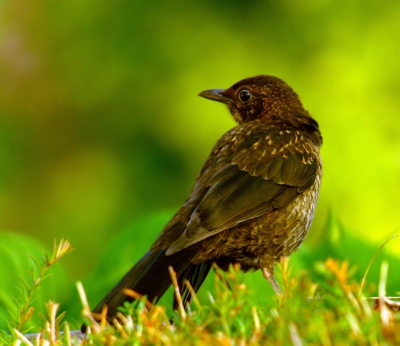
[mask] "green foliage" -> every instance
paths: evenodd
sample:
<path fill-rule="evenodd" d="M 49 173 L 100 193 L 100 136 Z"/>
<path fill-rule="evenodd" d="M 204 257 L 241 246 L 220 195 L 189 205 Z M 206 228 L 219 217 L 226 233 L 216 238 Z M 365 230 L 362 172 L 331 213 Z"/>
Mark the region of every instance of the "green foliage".
<path fill-rule="evenodd" d="M 115 285 L 123 276 L 148 250 L 151 245 L 151 241 L 156 239 L 157 236 L 171 217 L 173 215 L 171 211 L 160 211 L 138 218 L 126 228 L 120 232 L 109 242 L 102 249 L 100 260 L 96 266 L 92 274 L 84 283 L 86 291 L 89 292 L 89 301 L 92 305 L 97 303 L 103 297 L 105 293 Z"/>
<path fill-rule="evenodd" d="M 108 345 L 112 346 L 127 345 L 233 345 L 239 344 L 258 345 L 270 344 L 277 345 L 300 345 L 304 344 L 319 345 L 346 345 L 350 344 L 397 345 L 400 341 L 400 315 L 398 311 L 399 303 L 387 298 L 381 290 L 379 298 L 375 302 L 358 293 L 360 286 L 350 275 L 348 262 L 340 262 L 332 259 L 318 263 L 318 270 L 325 280 L 326 284 L 322 290 L 303 273 L 291 276 L 288 271 L 288 261 L 281 261 L 281 266 L 284 295 L 271 297 L 266 304 L 256 304 L 254 292 L 243 283 L 244 276 L 239 267 L 232 267 L 226 273 L 217 268 L 214 284 L 206 299 L 196 299 L 192 310 L 187 313 L 175 312 L 171 322 L 164 306 L 152 305 L 144 299 L 130 303 L 126 303 L 114 321 L 111 329 L 104 315 L 98 317 L 101 321 L 96 323 L 85 305 L 84 313 L 88 318 L 88 331 L 87 340 L 71 339 L 63 342 L 67 345 Z M 383 265 L 381 278 L 379 284 L 384 290 L 387 265 Z M 41 335 L 44 341 L 56 334 L 57 328 L 54 323 L 54 329 Z"/>
<path fill-rule="evenodd" d="M 296 264 L 297 258 L 302 262 L 301 269 L 312 268 L 317 261 L 324 261 L 328 258 L 334 258 L 342 261 L 346 261 L 353 264 L 353 274 L 355 279 L 361 281 L 369 265 L 375 254 L 379 251 L 369 270 L 366 282 L 375 283 L 379 281 L 380 269 L 379 264 L 383 258 L 394 268 L 399 267 L 399 258 L 390 251 L 387 250 L 387 245 L 380 251 L 380 244 L 371 243 L 358 236 L 350 229 L 344 226 L 340 220 L 331 212 L 327 219 L 324 227 L 318 236 L 314 238 L 312 242 L 306 243 L 306 246 L 302 246 L 296 255 Z M 400 288 L 400 277 L 393 275 L 388 278 L 387 284 L 387 289 L 390 294 L 396 294 Z M 377 286 L 371 285 L 369 294 L 376 294 Z M 319 282 L 320 280 L 318 273 L 313 272 L 313 279 Z M 390 241 L 396 244 L 400 241 L 396 236 Z"/>
<path fill-rule="evenodd" d="M 41 301 L 43 314 L 45 318 L 41 334 L 24 335 L 26 322 L 32 319 L 32 308 L 33 296 L 44 291 L 46 282 L 55 278 L 60 284 L 64 280 L 62 271 L 47 279 L 48 272 L 69 250 L 69 242 L 62 242 L 54 250 L 53 256 L 45 256 L 43 264 L 38 260 L 30 259 L 38 271 L 30 275 L 34 280 L 25 284 L 23 297 L 18 300 L 18 312 L 8 321 L 12 328 L 12 336 L 0 332 L 0 343 L 6 345 L 20 341 L 26 344 L 39 345 L 43 343 L 73 345 L 165 345 L 180 344 L 184 345 L 277 344 L 313 344 L 317 345 L 348 344 L 397 345 L 400 341 L 399 325 L 400 319 L 398 302 L 386 296 L 385 292 L 388 278 L 399 286 L 396 275 L 388 274 L 387 253 L 380 254 L 385 260 L 381 267 L 378 280 L 373 283 L 380 288 L 376 294 L 379 298 L 370 298 L 370 292 L 374 292 L 374 285 L 367 283 L 363 290 L 355 275 L 356 271 L 352 261 L 332 260 L 328 255 L 321 262 L 303 254 L 290 260 L 282 260 L 278 267 L 283 295 L 268 294 L 269 285 L 264 278 L 262 288 L 245 283 L 250 274 L 241 272 L 239 266 L 231 266 L 227 273 L 215 267 L 210 286 L 202 287 L 204 294 L 196 296 L 188 313 L 182 310 L 171 313 L 163 304 L 152 305 L 145 298 L 131 303 L 125 303 L 113 324 L 113 329 L 109 327 L 104 315 L 100 316 L 100 324 L 93 319 L 82 288 L 78 286 L 83 308 L 82 313 L 89 328 L 88 340 L 83 340 L 79 332 L 71 332 L 70 306 L 62 308 L 52 301 L 45 304 Z M 132 227 L 146 228 L 154 232 L 163 220 L 170 217 L 169 213 L 160 213 L 155 217 L 139 219 Z M 346 238 L 342 236 L 336 246 L 332 239 L 338 239 L 330 233 L 323 247 L 333 253 Z M 327 224 L 327 231 L 339 222 L 332 217 Z M 360 251 L 369 251 L 368 246 L 359 242 L 358 247 Z M 23 256 L 16 256 L 18 265 L 23 264 Z M 310 268 L 298 270 L 311 260 Z M 23 245 L 21 238 L 15 238 L 15 244 Z M 65 308 L 67 322 L 61 323 Z M 118 238 L 112 246 L 122 244 Z M 176 282 L 173 271 L 171 273 L 172 282 Z M 175 293 L 179 299 L 179 290 L 175 286 Z M 5 258 L 4 264 L 12 260 Z M 138 248 L 146 245 L 137 243 Z M 31 249 L 26 244 L 24 250 Z M 9 271 L 10 279 L 14 275 Z M 58 333 L 64 330 L 64 336 Z M 57 286 L 59 292 L 63 289 Z M 391 271 L 396 272 L 395 266 Z M 317 256 L 320 251 L 316 249 Z"/>
<path fill-rule="evenodd" d="M 0 329 L 4 329 L 8 326 L 24 331 L 42 324 L 44 319 L 40 316 L 45 313 L 45 303 L 50 299 L 65 303 L 73 288 L 64 270 L 61 266 L 53 266 L 57 261 L 57 257 L 48 258 L 44 250 L 38 242 L 29 237 L 8 233 L 0 233 L 0 271 L 2 279 L 0 281 Z M 42 263 L 43 256 L 45 258 Z"/>
<path fill-rule="evenodd" d="M 330 292 L 331 283 L 316 264 L 325 262 L 329 257 L 352 263 L 350 273 L 359 283 L 378 247 L 364 242 L 356 237 L 331 213 L 320 235 L 307 242 L 292 256 L 289 272 L 297 277 L 307 275 L 307 279 L 318 284 L 320 293 Z M 91 277 L 84 282 L 92 308 L 104 295 L 148 249 L 151 243 L 172 215 L 172 211 L 164 211 L 141 217 L 120 233 L 104 248 L 101 259 Z M 20 289 L 34 284 L 30 268 L 34 268 L 34 274 L 37 278 L 38 273 L 34 258 L 43 258 L 41 245 L 29 238 L 3 232 L 0 236 L 0 270 L 7 279 L 0 282 L 1 302 L 0 309 L 2 318 L 0 325 L 3 330 L 10 322 L 9 310 L 14 317 L 18 315 L 15 299 L 19 302 L 20 309 L 29 296 Z M 72 328 L 79 328 L 82 321 L 80 304 L 77 294 L 60 266 L 56 266 L 52 271 L 57 276 L 51 276 L 40 283 L 40 289 L 34 292 L 32 304 L 35 310 L 33 317 L 26 326 L 36 328 L 43 323 L 42 316 L 45 312 L 44 302 L 51 298 L 61 303 L 61 312 L 67 308 L 67 318 Z M 252 303 L 258 306 L 269 306 L 276 294 L 258 271 L 239 275 L 241 282 L 252 291 Z M 398 268 L 398 259 L 384 249 L 378 255 L 368 274 L 366 287 L 364 294 L 376 296 L 379 277 L 379 263 L 383 258 L 390 263 L 392 270 Z M 203 302 L 214 299 L 215 290 L 222 290 L 215 284 L 222 281 L 212 271 L 204 284 L 198 293 L 198 299 Z M 388 295 L 395 295 L 399 290 L 399 278 L 395 275 L 389 275 L 387 282 Z M 172 289 L 163 298 L 160 303 L 165 309 L 166 316 L 171 316 Z M 208 309 L 195 304 L 191 306 L 197 312 L 196 319 L 207 316 L 212 312 L 203 312 Z M 240 329 L 244 326 L 234 324 L 228 319 L 224 328 Z M 283 286 L 284 278 L 278 267 L 277 272 L 278 280 Z M 221 318 L 228 313 L 221 310 L 219 313 Z M 24 279 L 26 286 L 20 281 L 19 277 Z"/>

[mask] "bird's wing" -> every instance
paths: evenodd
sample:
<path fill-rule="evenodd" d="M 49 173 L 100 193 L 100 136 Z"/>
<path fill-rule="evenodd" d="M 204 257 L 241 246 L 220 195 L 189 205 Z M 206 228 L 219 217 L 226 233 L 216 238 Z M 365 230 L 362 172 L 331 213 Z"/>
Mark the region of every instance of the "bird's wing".
<path fill-rule="evenodd" d="M 209 174 L 206 184 L 209 188 L 190 216 L 190 220 L 181 236 L 173 242 L 167 250 L 168 256 L 213 235 L 243 222 L 257 217 L 273 209 L 278 209 L 286 205 L 314 183 L 317 170 L 317 163 L 315 151 L 308 138 L 296 132 L 279 132 L 265 136 L 253 136 L 242 145 L 231 150 L 232 154 L 226 152 L 223 158 L 217 157 L 220 168 L 213 174 Z M 207 167 L 201 173 L 207 175 Z M 212 163 L 207 165 L 212 168 Z"/>

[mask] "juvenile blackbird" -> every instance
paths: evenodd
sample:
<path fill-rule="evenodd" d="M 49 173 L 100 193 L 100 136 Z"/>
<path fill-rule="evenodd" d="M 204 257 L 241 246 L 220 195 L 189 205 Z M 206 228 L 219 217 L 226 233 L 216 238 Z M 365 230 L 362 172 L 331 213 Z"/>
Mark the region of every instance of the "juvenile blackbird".
<path fill-rule="evenodd" d="M 202 91 L 199 96 L 226 104 L 238 125 L 227 132 L 217 141 L 199 174 L 188 199 L 167 224 L 148 252 L 127 273 L 121 280 L 102 300 L 93 311 L 99 313 L 107 304 L 109 320 L 115 315 L 118 307 L 125 301 L 133 300 L 123 293 L 123 288 L 129 288 L 155 302 L 162 296 L 171 284 L 168 267 L 172 266 L 177 275 L 185 308 L 193 297 L 183 283 L 187 278 L 195 292 L 199 289 L 211 268 L 213 262 L 223 269 L 227 269 L 230 263 L 239 263 L 244 271 L 260 269 L 277 293 L 281 291 L 274 277 L 274 267 L 281 257 L 288 256 L 299 247 L 307 234 L 313 218 L 321 182 L 322 166 L 319 149 L 322 143 L 322 137 L 317 123 L 303 107 L 298 95 L 282 80 L 272 76 L 262 75 L 242 80 L 225 90 L 221 89 Z"/>

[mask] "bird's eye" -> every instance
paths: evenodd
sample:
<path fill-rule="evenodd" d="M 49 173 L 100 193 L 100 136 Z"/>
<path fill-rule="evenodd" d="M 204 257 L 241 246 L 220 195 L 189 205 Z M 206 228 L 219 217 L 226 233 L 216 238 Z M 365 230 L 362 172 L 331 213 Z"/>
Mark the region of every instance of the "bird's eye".
<path fill-rule="evenodd" d="M 246 103 L 252 98 L 252 94 L 247 90 L 242 90 L 239 94 L 239 98 L 241 102 Z"/>

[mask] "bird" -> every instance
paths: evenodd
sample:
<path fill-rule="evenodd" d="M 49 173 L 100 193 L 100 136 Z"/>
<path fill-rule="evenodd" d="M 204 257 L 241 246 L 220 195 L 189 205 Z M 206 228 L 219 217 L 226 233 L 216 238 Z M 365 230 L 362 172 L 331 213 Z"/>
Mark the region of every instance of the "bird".
<path fill-rule="evenodd" d="M 172 283 L 168 267 L 174 268 L 181 293 L 184 307 L 188 308 L 193 296 L 199 289 L 214 264 L 226 271 L 231 264 L 239 264 L 242 271 L 259 270 L 279 295 L 281 290 L 274 276 L 274 268 L 280 259 L 288 256 L 300 246 L 309 231 L 315 212 L 322 176 L 322 163 L 320 152 L 322 137 L 318 124 L 304 108 L 297 93 L 284 81 L 274 76 L 260 75 L 241 80 L 227 89 L 215 89 L 202 91 L 198 96 L 225 104 L 228 108 L 237 125 L 228 131 L 216 142 L 198 175 L 187 200 L 166 225 L 148 251 L 125 275 L 100 302 L 94 309 L 92 313 L 101 313 L 107 306 L 107 319 L 112 321 L 123 302 L 135 300 L 124 293 L 124 289 L 130 289 L 147 298 L 151 302 L 156 303 Z M 186 279 L 194 289 L 190 291 L 184 283 Z M 174 309 L 178 308 L 178 303 L 174 297 Z"/>

